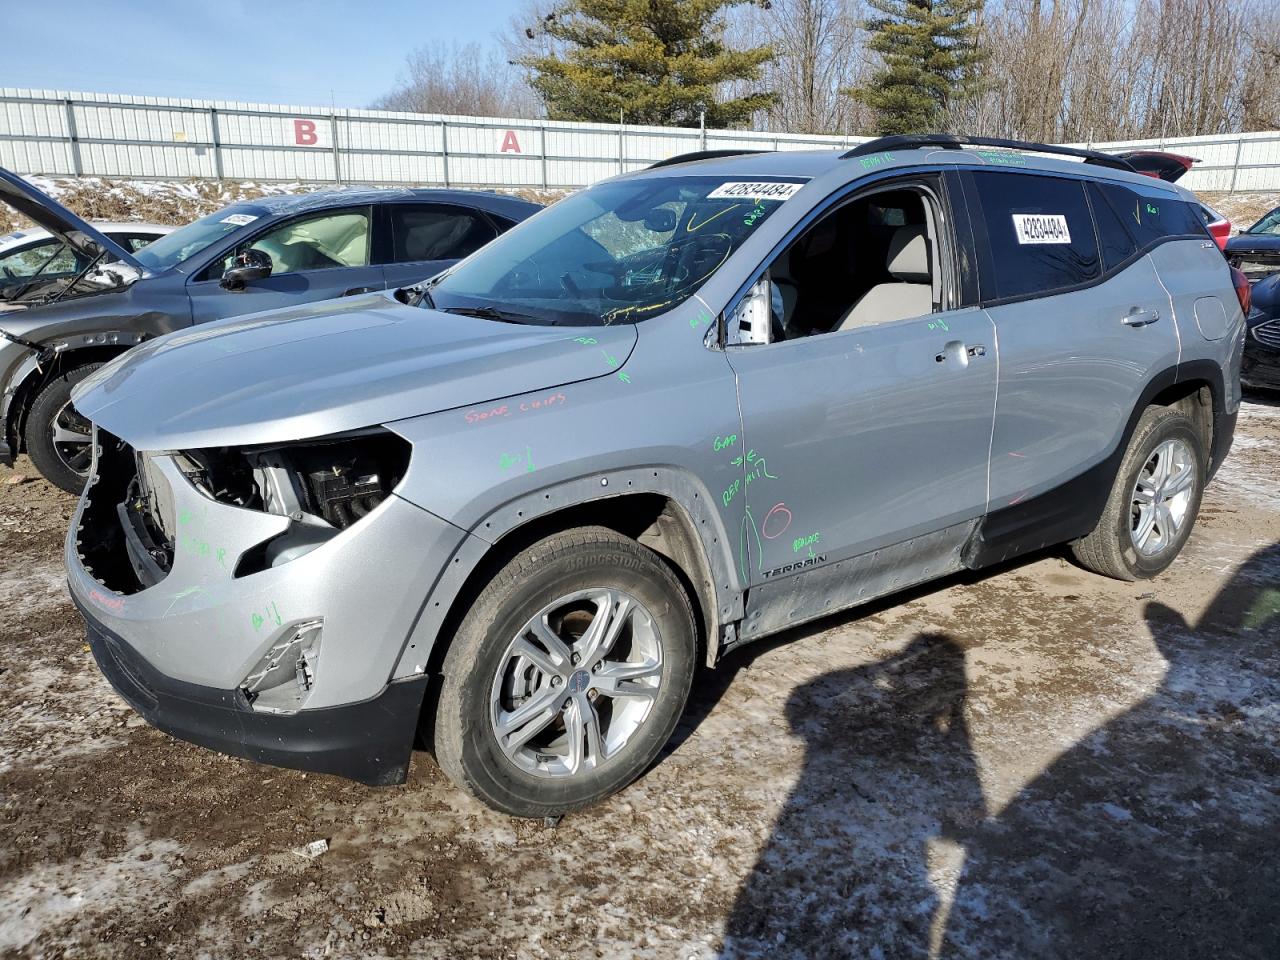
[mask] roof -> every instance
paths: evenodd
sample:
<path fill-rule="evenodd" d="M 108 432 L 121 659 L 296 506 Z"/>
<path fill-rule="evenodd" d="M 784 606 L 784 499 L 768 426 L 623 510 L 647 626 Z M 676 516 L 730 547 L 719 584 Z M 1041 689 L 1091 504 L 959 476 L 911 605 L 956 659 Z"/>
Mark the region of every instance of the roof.
<path fill-rule="evenodd" d="M 974 147 L 966 149 L 905 149 L 845 158 L 845 150 L 785 151 L 756 152 L 670 164 L 623 176 L 652 178 L 703 175 L 734 177 L 800 177 L 815 180 L 827 178 L 852 182 L 862 175 L 889 169 L 929 165 L 991 166 L 1000 169 L 1023 169 L 1079 175 L 1140 185 L 1148 192 L 1178 193 L 1190 199 L 1194 196 L 1181 187 L 1143 175 L 1071 159 L 1058 158 L 1040 154 L 995 148 Z"/>
<path fill-rule="evenodd" d="M 466 204 L 489 210 L 499 210 L 504 206 L 536 209 L 541 205 L 519 198 L 488 191 L 451 189 L 394 187 L 390 188 L 354 188 L 317 191 L 301 194 L 279 194 L 239 201 L 232 206 L 248 206 L 264 210 L 275 215 L 282 215 L 362 203 L 370 204 L 402 201 L 430 201 Z"/>

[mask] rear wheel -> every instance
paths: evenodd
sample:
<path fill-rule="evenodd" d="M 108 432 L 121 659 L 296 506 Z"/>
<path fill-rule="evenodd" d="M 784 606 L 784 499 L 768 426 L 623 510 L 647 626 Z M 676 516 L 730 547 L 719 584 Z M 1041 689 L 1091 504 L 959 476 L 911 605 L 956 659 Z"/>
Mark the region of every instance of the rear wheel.
<path fill-rule="evenodd" d="M 1076 557 L 1085 567 L 1120 580 L 1152 578 L 1167 568 L 1178 555 L 1189 536 L 1199 509 L 1208 464 L 1203 440 L 1190 419 L 1178 411 L 1162 407 L 1150 407 L 1142 415 L 1128 447 L 1102 515 L 1095 530 L 1071 546 Z"/>
<path fill-rule="evenodd" d="M 45 478 L 67 492 L 78 495 L 83 488 L 91 461 L 91 424 L 73 408 L 70 397 L 73 388 L 102 364 L 94 363 L 74 368 L 46 384 L 36 396 L 28 414 L 24 434 L 27 450 L 35 466 Z"/>
<path fill-rule="evenodd" d="M 443 683 L 433 730 L 436 758 L 450 778 L 491 807 L 514 816 L 537 817 L 556 815 L 595 804 L 630 783 L 646 769 L 670 736 L 688 698 L 696 659 L 696 638 L 692 608 L 681 585 L 656 553 L 605 528 L 589 527 L 558 534 L 533 545 L 506 564 L 490 582 L 465 617 L 445 659 Z"/>

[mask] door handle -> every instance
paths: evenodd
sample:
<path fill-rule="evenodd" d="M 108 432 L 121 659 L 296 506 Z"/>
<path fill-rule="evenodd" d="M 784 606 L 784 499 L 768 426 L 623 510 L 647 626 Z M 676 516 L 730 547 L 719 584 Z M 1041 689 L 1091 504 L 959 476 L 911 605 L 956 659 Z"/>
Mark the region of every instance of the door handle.
<path fill-rule="evenodd" d="M 949 341 L 944 346 L 943 351 L 935 354 L 935 362 L 942 363 L 950 360 L 962 367 L 967 365 L 969 359 L 982 357 L 986 355 L 987 348 L 983 345 L 967 345 L 960 341 Z"/>
<path fill-rule="evenodd" d="M 944 344 L 943 350 L 935 355 L 935 362 L 942 363 L 950 361 L 953 366 L 966 367 L 971 356 L 970 349 L 962 341 L 952 340 Z"/>
<path fill-rule="evenodd" d="M 370 286 L 360 286 L 348 289 L 343 294 L 343 296 L 351 296 L 374 292 L 377 288 Z"/>
<path fill-rule="evenodd" d="M 1160 315 L 1158 311 L 1153 309 L 1149 310 L 1136 308 L 1132 308 L 1129 313 L 1122 318 L 1122 323 L 1132 327 L 1138 327 L 1147 325 L 1155 322 L 1160 319 Z"/>

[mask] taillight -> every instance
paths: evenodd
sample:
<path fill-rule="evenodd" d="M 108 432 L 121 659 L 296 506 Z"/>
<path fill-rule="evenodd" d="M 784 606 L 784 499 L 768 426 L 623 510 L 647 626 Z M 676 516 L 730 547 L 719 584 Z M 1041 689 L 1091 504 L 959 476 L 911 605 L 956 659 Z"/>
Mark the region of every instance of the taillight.
<path fill-rule="evenodd" d="M 1235 266 L 1229 266 L 1232 278 L 1233 285 L 1243 313 L 1247 318 L 1251 309 L 1251 286 L 1245 274 Z"/>

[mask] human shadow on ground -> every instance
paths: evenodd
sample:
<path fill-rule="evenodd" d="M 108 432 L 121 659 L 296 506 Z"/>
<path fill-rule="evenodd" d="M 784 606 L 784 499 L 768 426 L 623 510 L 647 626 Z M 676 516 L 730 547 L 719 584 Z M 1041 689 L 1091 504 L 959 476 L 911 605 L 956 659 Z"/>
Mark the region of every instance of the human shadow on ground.
<path fill-rule="evenodd" d="M 787 716 L 793 731 L 807 740 L 805 767 L 748 881 L 740 893 L 726 928 L 726 956 L 768 956 L 772 958 L 924 956 L 940 905 L 929 877 L 930 862 L 943 863 L 960 829 L 981 819 L 985 811 L 964 717 L 966 689 L 963 648 L 945 634 L 921 634 L 896 655 L 879 662 L 826 674 L 796 689 L 787 702 Z"/>
<path fill-rule="evenodd" d="M 1193 626 L 1163 604 L 1148 603 L 1144 618 L 1168 669 L 1157 691 L 1068 749 L 999 811 L 986 810 L 965 722 L 964 652 L 956 640 L 935 633 L 918 636 L 904 651 L 880 663 L 832 672 L 796 689 L 786 710 L 793 730 L 807 739 L 804 769 L 728 920 L 724 957 L 817 958 L 977 957 L 1018 958 L 1275 958 L 1280 953 L 1280 544 L 1255 554 L 1240 568 Z"/>
<path fill-rule="evenodd" d="M 946 955 L 1137 958 L 1280 957 L 1280 544 L 1254 554 L 1219 593 L 1194 626 L 1162 603 L 1149 603 L 1144 613 L 1151 635 L 1169 667 L 1156 693 L 1076 744 L 1028 786 L 997 816 L 965 838 L 966 862 L 950 917 Z"/>

